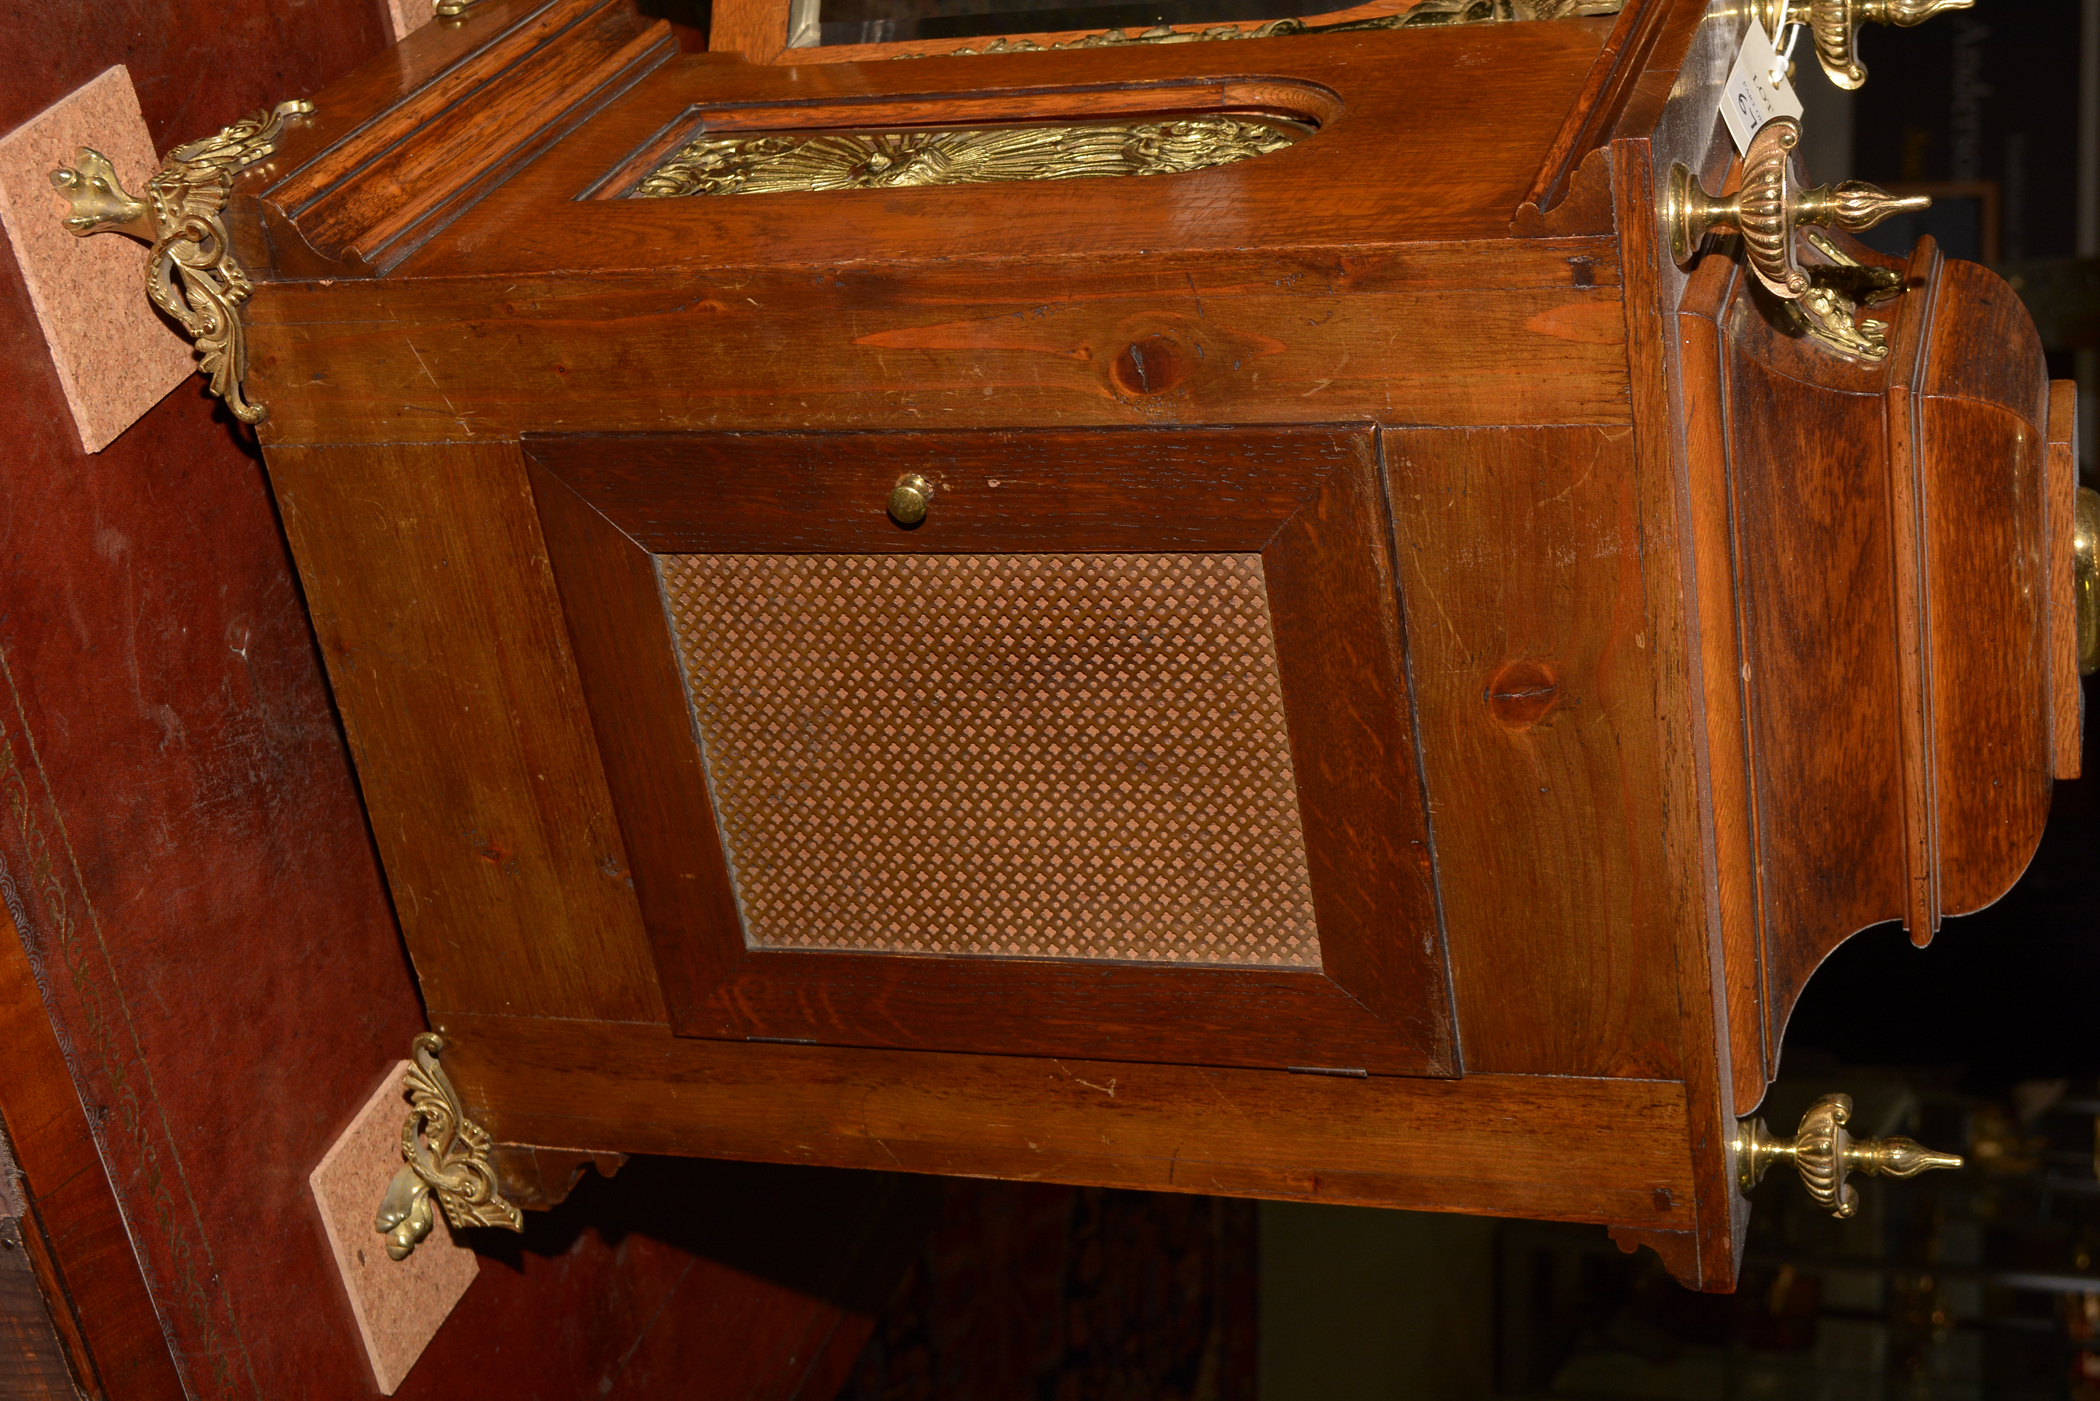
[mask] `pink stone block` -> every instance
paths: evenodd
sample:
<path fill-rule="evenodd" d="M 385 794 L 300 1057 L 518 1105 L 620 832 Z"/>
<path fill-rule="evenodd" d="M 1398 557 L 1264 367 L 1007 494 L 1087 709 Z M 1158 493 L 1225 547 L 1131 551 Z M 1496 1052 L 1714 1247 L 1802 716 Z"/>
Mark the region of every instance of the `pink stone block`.
<path fill-rule="evenodd" d="M 388 11 L 396 43 L 434 18 L 434 0 L 387 0 Z"/>
<path fill-rule="evenodd" d="M 392 1395 L 478 1274 L 478 1256 L 454 1242 L 440 1211 L 430 1235 L 402 1262 L 387 1257 L 384 1236 L 375 1230 L 375 1217 L 389 1182 L 402 1165 L 400 1137 L 408 1106 L 401 1087 L 410 1062 L 398 1063 L 309 1177 L 381 1394 Z"/>
<path fill-rule="evenodd" d="M 109 69 L 0 140 L 0 217 L 19 264 L 85 450 L 99 452 L 196 369 L 190 343 L 151 306 L 146 290 L 147 246 L 133 238 L 107 233 L 77 239 L 62 226 L 71 208 L 49 182 L 50 171 L 73 163 L 77 148 L 90 145 L 110 159 L 129 194 L 143 199 L 147 182 L 159 167 L 128 72 L 120 65 Z"/>

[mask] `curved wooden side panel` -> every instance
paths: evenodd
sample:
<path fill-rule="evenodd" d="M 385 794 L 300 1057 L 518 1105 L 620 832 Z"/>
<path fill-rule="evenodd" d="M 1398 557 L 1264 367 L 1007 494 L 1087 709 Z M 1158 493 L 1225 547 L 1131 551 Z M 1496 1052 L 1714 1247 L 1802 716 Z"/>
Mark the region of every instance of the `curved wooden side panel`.
<path fill-rule="evenodd" d="M 1728 943 L 1732 1014 L 1761 1006 L 1762 1073 L 1739 1067 L 1736 1112 L 1749 1113 L 1775 1070 L 1785 1024 L 1809 976 L 1842 941 L 1869 925 L 1901 919 L 1922 946 L 1946 914 L 1969 913 L 1999 898 L 2026 868 L 2047 817 L 2052 759 L 2048 649 L 2047 383 L 2036 334 L 2010 289 L 1980 266 L 1943 261 L 1928 240 L 1909 259 L 1903 296 L 1871 312 L 1892 321 L 1887 359 L 1843 359 L 1815 342 L 1740 278 L 1721 300 L 1697 278 L 1683 310 L 1688 366 L 1687 378 L 1691 433 L 1716 439 L 1716 503 L 1726 500 L 1735 636 L 1709 626 L 1708 646 L 1734 657 L 1730 675 L 1706 668 L 1709 713 L 1740 712 L 1741 733 L 1712 758 L 1716 772 L 1741 771 L 1744 784 L 1715 782 L 1716 826 L 1745 833 L 1750 891 L 1737 914 L 1756 934 Z M 1756 1040 L 1737 1027 L 1738 1057 Z"/>

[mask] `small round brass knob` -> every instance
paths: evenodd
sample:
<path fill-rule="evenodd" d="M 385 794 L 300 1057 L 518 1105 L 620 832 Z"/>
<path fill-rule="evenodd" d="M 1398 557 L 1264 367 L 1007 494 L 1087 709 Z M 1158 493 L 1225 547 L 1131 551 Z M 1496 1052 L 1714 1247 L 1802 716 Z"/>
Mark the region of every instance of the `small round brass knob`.
<path fill-rule="evenodd" d="M 1881 1139 L 1855 1139 L 1846 1128 L 1854 1106 L 1846 1094 L 1828 1094 L 1817 1099 L 1805 1113 L 1793 1140 L 1776 1139 L 1761 1119 L 1740 1120 L 1734 1144 L 1739 1184 L 1746 1192 L 1760 1181 L 1766 1169 L 1779 1158 L 1791 1158 L 1810 1197 L 1834 1216 L 1847 1219 L 1857 1212 L 1857 1191 L 1844 1180 L 1849 1172 L 1906 1179 L 1928 1170 L 1962 1167 L 1963 1159 L 1957 1155 L 1934 1152 L 1903 1136 Z"/>
<path fill-rule="evenodd" d="M 925 478 L 917 474 L 907 474 L 899 478 L 888 497 L 887 510 L 892 519 L 902 526 L 916 526 L 925 519 L 936 488 Z"/>
<path fill-rule="evenodd" d="M 2074 584 L 2077 655 L 2080 675 L 2089 675 L 2100 668 L 2100 492 L 2081 486 L 2076 492 L 2074 516 Z"/>

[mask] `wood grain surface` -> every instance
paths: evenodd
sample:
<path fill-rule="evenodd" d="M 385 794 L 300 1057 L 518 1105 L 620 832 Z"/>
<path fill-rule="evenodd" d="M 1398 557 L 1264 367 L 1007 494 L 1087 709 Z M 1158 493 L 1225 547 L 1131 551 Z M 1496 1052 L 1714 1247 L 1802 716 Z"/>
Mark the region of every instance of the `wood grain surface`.
<path fill-rule="evenodd" d="M 1765 1019 L 1756 817 L 1749 786 L 1753 765 L 1746 722 L 1729 478 L 1724 346 L 1717 320 L 1741 277 L 1740 263 L 1708 258 L 1689 283 L 1675 319 L 1686 495 L 1696 581 L 1705 771 L 1714 853 L 1714 898 L 1723 952 L 1722 984 L 1726 989 L 1733 1113 L 1744 1116 L 1757 1106 L 1778 1066 L 1778 1049 Z"/>
<path fill-rule="evenodd" d="M 1653 656 L 1630 429 L 1566 428 L 1384 431 L 1383 440 L 1458 1015 L 1468 1071 L 1675 1078 L 1680 1072 L 1678 992 L 1654 971 L 1673 966 L 1676 910 L 1665 869 Z"/>
<path fill-rule="evenodd" d="M 1927 465 L 1925 520 L 1930 563 L 1936 836 L 1941 910 L 1948 915 L 1968 914 L 1997 900 L 2025 868 L 2040 840 L 2050 803 L 2052 765 L 2045 609 L 2047 597 L 2045 441 L 2034 425 L 1991 403 L 1933 397 L 1921 404 L 1921 456 Z"/>
<path fill-rule="evenodd" d="M 2074 779 L 2081 775 L 2083 737 L 2083 701 L 2077 659 L 2074 537 L 2076 492 L 2079 484 L 2076 425 L 2076 381 L 2055 381 L 2050 384 L 2044 474 L 2047 589 L 2047 663 L 2052 769 L 2056 779 Z"/>
<path fill-rule="evenodd" d="M 125 1401 L 174 1401 L 185 1394 L 155 1316 L 152 1298 L 133 1254 L 120 1203 L 100 1165 L 90 1126 L 37 987 L 33 971 L 12 916 L 0 909 L 0 1073 L 0 1117 L 19 1177 L 6 1191 L 22 1197 L 18 1256 L 26 1255 L 34 1291 L 41 1294 L 63 1353 L 60 1377 L 50 1396 L 72 1396 L 67 1369 L 91 1397 Z"/>
<path fill-rule="evenodd" d="M 1500 259 L 1488 248 L 1405 250 L 1397 254 L 1110 258 L 1027 267 L 948 265 L 836 267 L 822 278 L 781 268 L 536 279 L 530 298 L 508 294 L 511 283 L 456 278 L 260 288 L 251 304 L 251 396 L 271 406 L 265 442 L 461 441 L 539 432 L 1272 422 L 1389 418 L 1428 423 L 1625 421 L 1624 332 L 1608 245 L 1575 240 L 1544 255 Z M 1448 314 L 1458 291 L 1466 314 Z"/>
<path fill-rule="evenodd" d="M 272 451 L 272 481 L 352 750 L 378 845 L 427 1005 L 627 1020 L 656 1020 L 664 1013 L 628 881 L 627 856 L 602 778 L 518 446 L 495 442 L 481 447 L 426 445 Z"/>
<path fill-rule="evenodd" d="M 1673 310 L 1663 299 L 1665 248 L 1653 222 L 1644 217 L 1657 201 L 1652 150 L 1645 142 L 1624 141 L 1614 145 L 1613 173 L 1627 292 L 1629 356 L 1635 393 L 1634 474 L 1654 692 L 1657 783 L 1661 790 L 1662 896 L 1673 941 L 1679 1013 L 1679 1064 L 1685 1085 L 1689 1149 L 1696 1182 L 1690 1250 L 1685 1257 L 1657 1245 L 1679 1282 L 1716 1292 L 1734 1289 L 1750 1210 L 1737 1187 L 1733 1157 L 1735 1079 L 1732 1068 L 1731 1001 L 1714 831 L 1712 757 L 1705 722 L 1698 519 L 1691 502 L 1688 419 L 1683 400 Z"/>
<path fill-rule="evenodd" d="M 471 1110 L 500 1139 L 577 1146 L 620 1140 L 638 1151 L 855 1166 L 1634 1224 L 1667 1229 L 1687 1224 L 1690 1192 L 1681 1086 L 1671 1082 L 1470 1074 L 1460 1081 L 1378 1076 L 1359 1078 L 1118 1062 L 744 1044 L 672 1035 L 668 1029 L 454 1015 L 441 1018 L 451 1071 Z"/>

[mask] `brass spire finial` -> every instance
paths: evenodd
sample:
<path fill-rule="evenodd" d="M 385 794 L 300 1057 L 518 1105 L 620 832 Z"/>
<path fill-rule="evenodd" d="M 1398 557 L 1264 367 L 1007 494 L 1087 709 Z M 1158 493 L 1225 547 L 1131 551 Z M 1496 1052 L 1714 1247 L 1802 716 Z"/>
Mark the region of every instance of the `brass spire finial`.
<path fill-rule="evenodd" d="M 1846 1129 L 1853 1107 L 1850 1097 L 1842 1093 L 1822 1096 L 1808 1108 L 1792 1140 L 1775 1139 L 1761 1119 L 1740 1120 L 1734 1143 L 1739 1183 L 1746 1192 L 1758 1183 L 1769 1166 L 1782 1157 L 1791 1158 L 1811 1198 L 1838 1218 L 1849 1218 L 1858 1210 L 1856 1190 L 1844 1180 L 1849 1172 L 1906 1179 L 1928 1170 L 1963 1167 L 1961 1156 L 1928 1150 L 1909 1138 L 1855 1139 Z"/>

